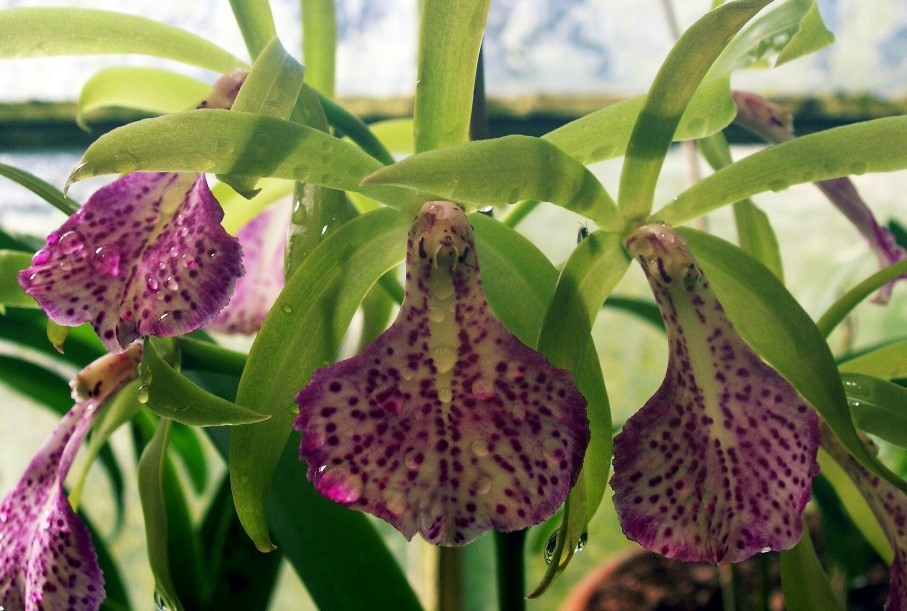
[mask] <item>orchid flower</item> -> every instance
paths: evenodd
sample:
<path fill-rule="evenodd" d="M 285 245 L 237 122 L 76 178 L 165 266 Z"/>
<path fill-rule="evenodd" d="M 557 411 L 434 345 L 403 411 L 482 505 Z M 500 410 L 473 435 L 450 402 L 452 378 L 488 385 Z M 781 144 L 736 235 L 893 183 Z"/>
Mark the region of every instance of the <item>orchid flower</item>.
<path fill-rule="evenodd" d="M 71 327 L 89 321 L 108 350 L 119 351 L 143 335 L 172 336 L 182 334 L 202 326 L 227 304 L 237 279 L 243 274 L 240 245 L 220 225 L 224 213 L 209 189 L 204 174 L 132 172 L 97 191 L 47 239 L 45 246 L 34 255 L 32 265 L 18 274 L 19 283 L 55 323 Z M 229 107 L 245 73 L 235 72 L 221 78 L 201 107 Z"/>
<path fill-rule="evenodd" d="M 136 378 L 142 350 L 141 343 L 135 342 L 119 353 L 105 355 L 81 371 L 71 382 L 75 404 L 56 427 L 50 437 L 31 461 L 19 482 L 0 504 L 0 609 L 25 611 L 78 609 L 82 611 L 98 610 L 104 597 L 103 580 L 88 530 L 78 518 L 66 497 L 62 487 L 76 454 L 102 405 L 127 383 Z"/>
<path fill-rule="evenodd" d="M 242 249 L 245 275 L 238 280 L 232 297 L 226 307 L 221 310 L 207 326 L 208 329 L 225 333 L 250 335 L 258 331 L 284 285 L 284 261 L 290 221 L 290 211 L 281 205 L 274 205 L 262 212 L 243 227 L 236 236 Z"/>
<path fill-rule="evenodd" d="M 628 420 L 614 442 L 614 503 L 625 535 L 663 556 L 687 561 L 723 564 L 742 561 L 761 551 L 789 549 L 801 536 L 801 516 L 811 493 L 811 478 L 819 472 L 816 457 L 819 439 L 818 416 L 787 381 L 760 359 L 736 332 L 681 236 L 665 225 L 646 225 L 636 230 L 627 240 L 627 249 L 640 262 L 650 284 L 667 329 L 670 353 L 666 376 L 660 388 L 638 412 Z"/>
<path fill-rule="evenodd" d="M 491 528 L 506 532 L 524 528 L 551 517 L 577 479 L 589 433 L 584 401 L 568 372 L 553 367 L 545 357 L 523 344 L 491 313 L 482 288 L 472 228 L 462 210 L 451 202 L 428 202 L 422 208 L 409 231 L 406 261 L 406 292 L 400 311 L 392 326 L 356 356 L 316 371 L 296 398 L 300 411 L 294 426 L 303 433 L 299 454 L 308 464 L 308 476 L 320 493 L 333 501 L 369 512 L 388 521 L 410 539 L 417 531 L 430 543 L 462 546 Z"/>
<path fill-rule="evenodd" d="M 907 251 L 898 244 L 893 234 L 886 228 L 880 225 L 868 205 L 862 198 L 851 180 L 845 177 L 816 182 L 816 185 L 826 196 L 857 229 L 868 242 L 882 267 L 896 263 L 907 257 Z M 754 93 L 735 90 L 733 97 L 737 106 L 736 122 L 743 127 L 755 133 L 770 143 L 780 143 L 795 139 L 792 115 L 779 106 Z M 878 303 L 888 303 L 896 280 L 882 287 L 874 299 Z M 897 280 L 907 279 L 907 274 L 903 274 Z"/>
<path fill-rule="evenodd" d="M 907 611 L 907 495 L 888 481 L 871 472 L 850 455 L 828 426 L 823 424 L 821 428 L 822 447 L 838 464 L 851 479 L 865 499 L 879 523 L 893 550 L 893 559 L 889 570 L 890 576 L 889 596 L 885 606 L 885 611 Z"/>

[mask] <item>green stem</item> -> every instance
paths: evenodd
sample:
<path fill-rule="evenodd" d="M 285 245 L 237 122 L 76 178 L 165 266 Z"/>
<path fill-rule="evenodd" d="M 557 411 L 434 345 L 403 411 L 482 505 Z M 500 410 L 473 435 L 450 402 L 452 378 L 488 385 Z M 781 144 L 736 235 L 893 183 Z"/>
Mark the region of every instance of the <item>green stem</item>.
<path fill-rule="evenodd" d="M 526 588 L 525 581 L 524 550 L 526 535 L 525 529 L 508 533 L 495 532 L 498 593 L 499 611 L 526 611 L 525 597 Z"/>
<path fill-rule="evenodd" d="M 390 165 L 395 162 L 394 158 L 363 121 L 326 96 L 315 90 L 329 123 L 361 147 L 367 153 L 385 165 Z"/>
<path fill-rule="evenodd" d="M 460 611 L 463 607 L 463 560 L 462 548 L 456 547 L 439 547 L 438 588 L 438 611 Z"/>

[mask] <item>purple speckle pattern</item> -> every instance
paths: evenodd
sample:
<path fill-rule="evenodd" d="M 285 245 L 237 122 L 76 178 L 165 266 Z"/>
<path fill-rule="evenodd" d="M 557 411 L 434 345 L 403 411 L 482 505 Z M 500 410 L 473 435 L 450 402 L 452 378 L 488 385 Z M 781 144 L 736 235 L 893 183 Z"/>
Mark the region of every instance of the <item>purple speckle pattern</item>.
<path fill-rule="evenodd" d="M 647 225 L 634 232 L 627 241 L 628 250 L 641 262 L 665 321 L 669 340 L 669 362 L 665 379 L 655 395 L 626 423 L 614 442 L 614 501 L 624 534 L 660 555 L 685 561 L 724 564 L 742 561 L 761 551 L 790 549 L 801 537 L 801 514 L 811 494 L 811 478 L 817 474 L 818 416 L 793 387 L 754 353 L 734 329 L 681 236 L 664 225 Z"/>
<path fill-rule="evenodd" d="M 299 454 L 308 464 L 308 477 L 321 493 L 332 500 L 371 513 L 390 522 L 409 539 L 418 532 L 429 542 L 442 545 L 464 545 L 489 529 L 508 531 L 524 528 L 550 517 L 563 501 L 578 475 L 589 436 L 584 397 L 575 388 L 570 373 L 553 367 L 544 356 L 521 343 L 492 314 L 482 291 L 472 229 L 462 211 L 450 202 L 428 202 L 416 218 L 408 237 L 405 297 L 398 316 L 390 328 L 355 357 L 316 371 L 311 381 L 296 397 L 300 410 L 294 426 L 303 433 Z"/>
<path fill-rule="evenodd" d="M 141 345 L 136 343 L 120 353 L 106 355 L 86 368 L 75 377 L 72 383 L 76 403 L 55 428 L 48 440 L 33 458 L 19 482 L 0 503 L 0 607 L 8 610 L 41 611 L 93 611 L 99 608 L 104 597 L 103 579 L 88 530 L 75 514 L 65 495 L 62 487 L 76 455 L 101 406 L 112 394 L 137 375 L 137 367 L 141 360 Z"/>
<path fill-rule="evenodd" d="M 192 331 L 209 321 L 228 301 L 238 278 L 243 274 L 240 245 L 219 225 L 224 213 L 210 191 L 204 175 L 177 173 L 130 173 L 99 190 L 56 231 L 49 235 L 45 246 L 35 254 L 32 265 L 18 274 L 20 286 L 37 301 L 52 321 L 71 327 L 89 321 L 108 350 L 119 351 L 137 337 L 146 335 L 173 336 Z"/>
<path fill-rule="evenodd" d="M 274 205 L 255 217 L 236 234 L 242 249 L 245 275 L 238 280 L 230 302 L 208 325 L 209 329 L 225 333 L 250 335 L 257 332 L 284 285 L 284 260 L 290 221 L 290 209 L 283 205 Z"/>
<path fill-rule="evenodd" d="M 907 611 L 907 543 L 907 495 L 892 484 L 871 472 L 851 456 L 826 424 L 822 422 L 821 429 L 822 447 L 843 469 L 854 482 L 878 520 L 893 550 L 893 559 L 889 571 L 890 577 L 889 594 L 884 611 Z"/>

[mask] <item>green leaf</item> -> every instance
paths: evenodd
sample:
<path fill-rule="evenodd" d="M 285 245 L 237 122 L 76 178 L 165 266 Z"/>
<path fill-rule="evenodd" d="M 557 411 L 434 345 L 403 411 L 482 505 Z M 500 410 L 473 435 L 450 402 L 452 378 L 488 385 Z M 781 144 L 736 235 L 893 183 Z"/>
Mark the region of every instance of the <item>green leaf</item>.
<path fill-rule="evenodd" d="M 211 596 L 206 597 L 205 611 L 220 611 L 226 609 L 264 610 L 268 608 L 268 604 L 276 588 L 276 582 L 283 557 L 279 554 L 261 554 L 244 535 L 233 506 L 229 483 L 226 477 L 208 505 L 200 531 L 201 547 L 205 554 L 206 584 Z"/>
<path fill-rule="evenodd" d="M 145 525 L 145 529 L 150 567 L 155 578 L 155 596 L 165 603 L 166 608 L 180 611 L 184 609 L 176 591 L 171 572 L 168 539 L 168 519 L 163 480 L 166 460 L 166 453 L 171 421 L 162 418 L 151 441 L 145 448 L 138 463 L 138 485 Z"/>
<path fill-rule="evenodd" d="M 218 183 L 212 187 L 212 192 L 224 211 L 224 218 L 221 224 L 227 232 L 234 235 L 244 226 L 259 214 L 276 202 L 282 199 L 288 198 L 293 194 L 294 183 L 288 180 L 264 178 L 258 182 L 258 192 L 250 199 L 239 194 L 225 183 Z"/>
<path fill-rule="evenodd" d="M 297 102 L 302 87 L 305 70 L 298 62 L 287 54 L 276 36 L 262 49 L 256 51 L 257 57 L 232 106 L 233 111 L 254 113 L 280 119 L 289 119 Z M 243 174 L 237 175 L 218 175 L 220 180 L 230 185 L 239 193 L 250 199 L 256 192 L 254 188 L 260 177 Z M 241 4 L 245 4 L 233 0 L 232 5 Z M 270 23 L 270 12 L 269 7 L 267 18 Z M 249 3 L 255 7 L 261 3 Z M 266 0 L 264 6 L 268 6 Z"/>
<path fill-rule="evenodd" d="M 24 187 L 68 216 L 77 211 L 79 207 L 79 203 L 63 194 L 60 190 L 41 179 L 21 169 L 4 164 L 0 164 L 0 174 Z M 0 18 L 2 18 L 2 11 L 0 11 Z"/>
<path fill-rule="evenodd" d="M 802 539 L 791 549 L 781 553 L 781 579 L 784 595 L 785 608 L 791 611 L 844 611 L 841 603 L 837 598 L 817 556 L 810 536 L 808 527 L 804 524 Z"/>
<path fill-rule="evenodd" d="M 855 373 L 844 373 L 842 379 L 854 421 L 859 428 L 901 447 L 907 447 L 907 388 L 885 380 L 868 375 Z"/>
<path fill-rule="evenodd" d="M 287 121 L 252 113 L 214 109 L 207 109 L 142 120 L 116 129 L 102 136 L 87 149 L 80 164 L 71 174 L 70 183 L 103 174 L 137 171 L 185 171 L 252 176 L 267 176 L 320 184 L 344 190 L 357 190 L 361 179 L 381 167 L 380 163 L 353 145 L 318 130 Z"/>
<path fill-rule="evenodd" d="M 30 308 L 37 308 L 37 304 L 21 287 L 18 282 L 18 272 L 30 266 L 33 253 L 7 250 L 0 250 L 0 307 L 7 306 Z"/>
<path fill-rule="evenodd" d="M 657 305 L 648 299 L 639 299 L 616 295 L 611 294 L 604 303 L 604 307 L 619 309 L 633 314 L 642 320 L 649 323 L 654 327 L 662 331 L 666 330 L 664 324 L 660 310 Z"/>
<path fill-rule="evenodd" d="M 0 57 L 13 59 L 62 55 L 112 54 L 144 54 L 170 59 L 222 73 L 244 66 L 244 62 L 204 38 L 154 20 L 116 12 L 88 9 L 54 7 L 50 8 L 16 8 L 0 11 Z"/>
<path fill-rule="evenodd" d="M 712 174 L 685 191 L 651 217 L 673 225 L 678 225 L 725 205 L 767 190 L 781 190 L 794 184 L 819 181 L 853 174 L 893 171 L 907 167 L 907 117 L 900 116 L 873 120 L 810 134 L 785 143 L 774 145 L 738 161 Z"/>
<path fill-rule="evenodd" d="M 468 138 L 476 71 L 490 0 L 463 0 L 456 2 L 445 0 L 424 0 L 421 4 L 421 11 L 416 89 L 414 104 L 414 134 L 416 151 L 421 152 L 466 142 Z"/>
<path fill-rule="evenodd" d="M 351 510 L 322 497 L 306 479 L 304 466 L 297 457 L 299 436 L 295 433 L 281 454 L 275 477 L 281 484 L 271 489 L 269 515 L 278 545 L 303 581 L 318 608 L 340 611 L 419 611 L 421 607 L 396 560 L 390 553 L 379 535 L 363 513 Z"/>
<path fill-rule="evenodd" d="M 716 237 L 689 229 L 680 229 L 700 265 L 710 280 L 723 306 L 736 329 L 752 348 L 794 386 L 803 397 L 818 411 L 847 449 L 860 463 L 904 490 L 907 485 L 870 455 L 854 428 L 843 387 L 830 349 L 813 321 L 775 276 L 767 269 L 732 245 Z"/>
<path fill-rule="evenodd" d="M 820 50 L 833 43 L 835 39 L 834 35 L 829 31 L 822 20 L 818 7 L 813 0 L 799 25 L 799 29 L 794 33 L 789 42 L 781 51 L 776 59 L 775 66 L 779 66 L 793 60 Z"/>
<path fill-rule="evenodd" d="M 646 101 L 646 96 L 641 96 L 616 103 L 572 121 L 550 132 L 542 137 L 585 165 L 624 155 L 635 123 Z M 736 107 L 731 96 L 729 78 L 711 78 L 703 81 L 692 96 L 681 117 L 673 137 L 674 141 L 702 138 L 720 131 L 732 122 L 736 114 Z"/>
<path fill-rule="evenodd" d="M 656 183 L 669 147 L 684 110 L 712 64 L 727 44 L 727 40 L 771 0 L 740 0 L 722 6 L 708 13 L 691 26 L 679 39 L 662 65 L 650 89 L 644 105 L 635 124 L 626 151 L 626 157 L 621 176 L 618 198 L 619 209 L 627 219 L 640 219 L 649 213 L 653 202 Z"/>
<path fill-rule="evenodd" d="M 337 27 L 335 13 L 334 0 L 301 0 L 303 60 L 308 69 L 307 82 L 314 89 L 330 99 L 334 96 L 335 74 L 335 60 L 337 41 Z"/>
<path fill-rule="evenodd" d="M 713 66 L 712 73 L 716 75 L 726 75 L 740 69 L 755 65 L 766 65 L 774 59 L 775 66 L 822 48 L 833 41 L 833 37 L 825 28 L 817 11 L 814 0 L 789 0 L 757 17 L 738 35 L 730 43 Z"/>
<path fill-rule="evenodd" d="M 238 425 L 262 422 L 270 417 L 264 413 L 259 413 L 232 403 L 206 391 L 176 371 L 160 357 L 153 341 L 147 340 L 144 344 L 142 362 L 139 368 L 142 386 L 137 390 L 139 401 L 163 418 L 168 418 L 190 426 Z"/>
<path fill-rule="evenodd" d="M 363 121 L 329 98 L 314 89 L 325 115 L 330 125 L 337 129 L 358 145 L 367 153 L 386 165 L 392 164 L 395 160 L 381 140 Z M 408 150 L 399 150 L 399 152 L 412 152 L 412 121 L 408 119 L 400 121 L 406 121 L 410 131 L 408 136 L 409 146 Z"/>
<path fill-rule="evenodd" d="M 107 352 L 90 326 L 86 324 L 81 326 L 69 329 L 65 351 L 61 353 L 48 341 L 47 330 L 47 317 L 39 310 L 31 309 L 9 308 L 0 318 L 0 336 L 8 341 L 32 348 L 56 361 L 61 360 L 80 368 Z"/>
<path fill-rule="evenodd" d="M 174 421 L 170 436 L 170 443 L 176 454 L 180 457 L 194 492 L 199 495 L 204 494 L 208 481 L 207 457 L 204 448 L 201 444 L 198 434 L 195 428 Z"/>
<path fill-rule="evenodd" d="M 612 199 L 592 173 L 580 163 L 568 156 L 555 146 L 538 138 L 516 135 L 457 145 L 417 154 L 375 172 L 362 182 L 366 185 L 394 185 L 412 188 L 476 207 L 501 205 L 525 199 L 535 199 L 552 202 L 590 218 L 600 225 L 613 231 L 619 231 L 623 224 Z"/>
<path fill-rule="evenodd" d="M 737 229 L 739 245 L 743 251 L 767 267 L 783 282 L 783 268 L 778 241 L 767 215 L 749 199 L 744 199 L 733 204 L 735 224 Z M 717 170 L 733 163 L 728 142 L 723 133 L 717 133 L 698 141 L 699 149 L 712 168 Z"/>
<path fill-rule="evenodd" d="M 826 338 L 860 303 L 884 285 L 896 279 L 907 272 L 907 260 L 902 260 L 897 263 L 890 265 L 875 273 L 850 290 L 835 302 L 818 321 L 817 326 Z"/>
<path fill-rule="evenodd" d="M 410 154 L 414 152 L 413 122 L 412 118 L 407 117 L 403 118 L 396 118 L 377 121 L 369 124 L 369 128 L 376 138 L 389 150 L 397 153 Z M 393 158 L 392 160 L 387 163 L 393 163 Z"/>
<path fill-rule="evenodd" d="M 333 361 L 337 347 L 363 297 L 380 276 L 402 261 L 410 219 L 393 209 L 381 209 L 356 218 L 338 228 L 308 256 L 288 281 L 253 343 L 237 395 L 237 404 L 272 415 L 269 421 L 236 429 L 231 434 L 229 466 L 237 512 L 247 532 L 260 550 L 272 550 L 266 518 L 265 505 L 275 468 L 291 430 L 293 420 L 298 410 L 293 398 L 310 378 L 312 371 Z"/>
<path fill-rule="evenodd" d="M 275 38 L 277 34 L 271 11 L 269 0 L 230 0 L 230 5 L 251 57 L 256 59 L 270 41 Z"/>
<path fill-rule="evenodd" d="M 77 122 L 84 128 L 93 113 L 111 108 L 126 108 L 154 114 L 165 114 L 187 110 L 195 107 L 210 91 L 211 85 L 201 80 L 164 69 L 141 67 L 110 67 L 101 70 L 90 78 L 83 86 L 79 97 L 77 109 Z"/>
<path fill-rule="evenodd" d="M 839 365 L 839 370 L 843 373 L 860 373 L 884 379 L 891 379 L 901 377 L 907 377 L 907 340 L 900 340 L 879 347 L 845 361 Z"/>

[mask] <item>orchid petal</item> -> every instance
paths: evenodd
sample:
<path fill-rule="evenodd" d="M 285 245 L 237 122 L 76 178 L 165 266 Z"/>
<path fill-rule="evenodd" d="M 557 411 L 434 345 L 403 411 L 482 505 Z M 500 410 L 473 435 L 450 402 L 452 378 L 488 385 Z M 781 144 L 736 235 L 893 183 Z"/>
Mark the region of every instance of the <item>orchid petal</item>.
<path fill-rule="evenodd" d="M 241 252 L 237 240 L 228 235 L 219 224 L 224 214 L 209 190 L 204 175 L 181 173 L 130 173 L 99 190 L 56 231 L 48 236 L 45 247 L 37 252 L 30 267 L 19 273 L 19 282 L 54 322 L 72 327 L 89 320 L 108 350 L 118 351 L 142 335 L 173 336 L 194 330 L 207 322 L 227 303 L 237 278 L 242 275 Z"/>
<path fill-rule="evenodd" d="M 850 455 L 831 430 L 824 423 L 821 427 L 821 437 L 822 447 L 842 468 L 852 480 L 865 499 L 879 523 L 893 550 L 893 559 L 889 569 L 890 577 L 889 594 L 884 611 L 907 611 L 907 495 L 888 481 L 871 472 Z"/>
<path fill-rule="evenodd" d="M 246 272 L 237 282 L 232 298 L 226 307 L 209 323 L 208 328 L 215 331 L 250 335 L 258 331 L 284 285 L 284 262 L 287 235 L 290 224 L 290 213 L 286 206 L 275 205 L 262 212 L 240 230 L 237 235 L 243 254 L 243 262 Z"/>
<path fill-rule="evenodd" d="M 627 241 L 629 251 L 640 260 L 662 313 L 669 337 L 670 354 L 666 377 L 657 392 L 626 424 L 614 443 L 614 475 L 611 481 L 618 515 L 625 535 L 663 556 L 693 562 L 729 563 L 742 561 L 761 551 L 789 549 L 801 536 L 801 514 L 811 494 L 811 479 L 818 471 L 816 460 L 818 441 L 818 416 L 787 381 L 760 359 L 735 331 L 681 236 L 664 225 L 647 225 L 637 230 Z"/>
<path fill-rule="evenodd" d="M 135 344 L 126 351 L 113 355 L 107 355 L 85 370 L 74 381 L 76 403 L 56 427 L 48 440 L 32 460 L 18 484 L 0 503 L 0 608 L 11 609 L 61 611 L 76 609 L 91 611 L 99 608 L 104 597 L 103 580 L 88 530 L 75 514 L 62 488 L 75 456 L 95 418 L 100 405 L 137 374 L 137 366 L 140 361 L 141 345 Z"/>
<path fill-rule="evenodd" d="M 554 513 L 577 478 L 589 436 L 584 397 L 576 390 L 570 373 L 553 367 L 544 356 L 519 342 L 490 311 L 481 286 L 472 228 L 463 212 L 450 202 L 428 202 L 416 218 L 408 238 L 406 294 L 398 316 L 393 325 L 357 356 L 317 371 L 295 398 L 301 409 L 294 426 L 303 432 L 299 455 L 308 463 L 308 477 L 325 497 L 384 518 L 410 539 L 417 531 L 431 543 L 462 546 L 490 528 L 508 532 L 540 522 Z"/>

